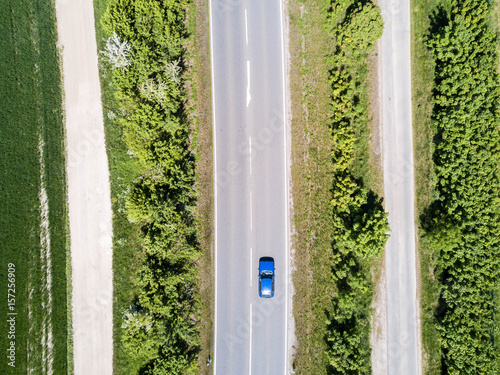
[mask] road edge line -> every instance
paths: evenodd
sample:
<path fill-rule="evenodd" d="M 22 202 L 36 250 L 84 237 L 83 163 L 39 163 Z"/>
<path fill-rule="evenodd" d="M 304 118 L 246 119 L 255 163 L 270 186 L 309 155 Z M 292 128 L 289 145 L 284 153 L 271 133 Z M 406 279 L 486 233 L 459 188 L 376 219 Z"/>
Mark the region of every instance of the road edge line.
<path fill-rule="evenodd" d="M 290 256 L 289 241 L 289 199 L 288 162 L 288 152 L 287 143 L 288 139 L 287 135 L 288 129 L 288 118 L 286 94 L 287 93 L 286 86 L 286 68 L 285 59 L 286 55 L 284 39 L 284 24 L 283 20 L 284 16 L 284 0 L 280 0 L 281 41 L 282 77 L 283 103 L 283 123 L 284 127 L 283 131 L 284 143 L 284 160 L 285 168 L 284 173 L 285 195 L 285 242 L 286 258 L 285 277 L 287 285 L 285 289 L 285 335 L 284 374 L 288 375 L 288 351 L 289 347 L 288 338 L 288 329 L 289 305 L 288 300 L 289 284 L 289 260 Z"/>
<path fill-rule="evenodd" d="M 210 33 L 209 37 L 210 41 L 211 86 L 212 102 L 212 109 L 213 153 L 213 186 L 214 192 L 213 196 L 214 204 L 214 280 L 214 313 L 213 324 L 214 330 L 213 335 L 214 339 L 213 360 L 213 374 L 216 375 L 217 347 L 217 182 L 217 163 L 216 152 L 217 148 L 216 135 L 216 117 L 215 112 L 214 67 L 213 58 L 214 54 L 213 39 L 212 40 L 213 32 L 213 13 L 212 0 L 208 0 L 209 10 L 209 15 Z"/>

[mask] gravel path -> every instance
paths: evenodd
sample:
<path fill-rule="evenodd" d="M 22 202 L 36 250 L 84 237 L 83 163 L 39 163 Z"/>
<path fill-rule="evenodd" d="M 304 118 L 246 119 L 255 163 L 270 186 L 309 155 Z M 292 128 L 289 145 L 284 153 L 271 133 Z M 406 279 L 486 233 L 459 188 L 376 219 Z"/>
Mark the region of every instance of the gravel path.
<path fill-rule="evenodd" d="M 110 196 L 108 163 L 105 146 L 95 33 L 92 0 L 55 0 L 58 25 L 59 41 L 62 48 L 62 60 L 63 64 L 68 161 L 67 166 L 69 214 L 71 242 L 72 274 L 72 307 L 74 360 L 74 375 L 83 375 L 112 374 L 112 216 Z"/>
<path fill-rule="evenodd" d="M 387 305 L 387 375 L 418 375 L 422 374 L 421 359 L 419 306 L 416 286 L 417 276 L 415 245 L 414 179 L 411 86 L 410 31 L 410 0 L 381 0 L 380 4 L 385 27 L 381 42 L 381 84 L 385 206 L 389 214 L 389 223 L 391 231 L 385 250 L 386 301 Z"/>

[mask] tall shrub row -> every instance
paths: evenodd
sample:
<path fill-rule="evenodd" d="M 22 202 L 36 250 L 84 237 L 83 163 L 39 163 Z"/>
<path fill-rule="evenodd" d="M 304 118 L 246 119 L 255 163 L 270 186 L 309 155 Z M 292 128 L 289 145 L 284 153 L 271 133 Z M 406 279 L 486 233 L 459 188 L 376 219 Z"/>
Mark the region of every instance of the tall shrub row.
<path fill-rule="evenodd" d="M 111 36 L 103 54 L 111 69 L 115 96 L 121 106 L 121 114 L 114 123 L 121 127 L 130 154 L 137 158 L 142 170 L 131 187 L 126 206 L 128 218 L 142 228 L 142 246 L 144 261 L 137 280 L 140 290 L 136 301 L 123 317 L 121 340 L 131 362 L 140 374 L 191 374 L 196 372 L 197 364 L 196 359 L 199 343 L 197 328 L 198 301 L 195 292 L 196 275 L 194 265 L 198 250 L 193 214 L 195 205 L 194 176 L 194 157 L 189 148 L 189 127 L 185 112 L 182 74 L 183 68 L 183 43 L 186 37 L 185 12 L 189 0 L 112 0 L 102 20 L 103 27 Z"/>
<path fill-rule="evenodd" d="M 362 133 L 368 131 L 367 66 L 367 59 L 375 41 L 382 36 L 383 24 L 379 8 L 370 2 L 353 0 L 339 1 L 328 2 L 328 29 L 335 41 L 336 46 L 329 59 L 333 114 L 330 124 L 333 136 L 332 160 L 334 165 L 333 196 L 331 202 L 334 227 L 332 246 L 334 262 L 333 267 L 333 275 L 337 288 L 337 294 L 333 300 L 327 336 L 328 346 L 327 353 L 331 374 L 371 374 L 371 351 L 369 342 L 371 311 L 370 307 L 373 294 L 373 285 L 370 269 L 372 259 L 381 255 L 385 245 L 389 228 L 386 214 L 382 205 L 382 200 L 364 186 L 361 180 L 355 177 L 352 171 L 356 158 L 356 149 L 359 145 L 358 139 Z"/>
<path fill-rule="evenodd" d="M 500 158 L 499 115 L 499 89 L 497 39 L 489 23 L 491 9 L 487 0 L 451 0 L 448 8 L 440 8 L 435 14 L 427 41 L 427 45 L 434 59 L 435 75 L 433 123 L 435 127 L 435 147 L 434 158 L 438 197 L 429 209 L 425 222 L 429 244 L 433 251 L 436 262 L 435 274 L 441 286 L 439 305 L 434 314 L 440 338 L 443 374 L 494 374 L 500 371 L 496 366 L 498 359 L 498 342 L 495 348 L 495 337 L 499 326 L 495 319 L 495 291 L 499 288 L 500 244 L 499 198 L 500 188 L 498 172 Z"/>

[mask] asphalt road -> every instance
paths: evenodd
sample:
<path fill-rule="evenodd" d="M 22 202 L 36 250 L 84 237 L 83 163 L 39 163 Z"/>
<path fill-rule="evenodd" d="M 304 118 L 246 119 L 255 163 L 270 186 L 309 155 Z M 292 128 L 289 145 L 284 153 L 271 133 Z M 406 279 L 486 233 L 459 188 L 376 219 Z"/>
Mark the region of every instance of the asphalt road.
<path fill-rule="evenodd" d="M 385 207 L 388 212 L 391 235 L 386 245 L 385 260 L 387 304 L 387 375 L 412 375 L 421 374 L 420 327 L 416 282 L 415 233 L 413 153 L 411 99 L 410 38 L 410 17 L 409 0 L 381 0 L 380 4 L 385 25 L 381 49 L 381 86 L 383 141 Z"/>
<path fill-rule="evenodd" d="M 233 375 L 245 374 L 272 375 L 287 373 L 288 271 L 288 190 L 284 86 L 284 74 L 282 4 L 280 0 L 211 0 L 210 5 L 214 127 L 215 201 L 215 304 L 214 373 Z M 258 261 L 263 255 L 275 258 L 276 274 L 275 296 L 271 300 L 258 297 Z"/>
<path fill-rule="evenodd" d="M 62 49 L 62 59 L 64 83 L 64 105 L 66 125 L 69 222 L 71 241 L 73 349 L 74 375 L 105 375 L 112 374 L 113 343 L 112 338 L 112 215 L 110 197 L 108 163 L 105 147 L 100 88 L 98 72 L 97 50 L 94 23 L 93 4 L 92 0 L 55 0 L 59 40 Z"/>

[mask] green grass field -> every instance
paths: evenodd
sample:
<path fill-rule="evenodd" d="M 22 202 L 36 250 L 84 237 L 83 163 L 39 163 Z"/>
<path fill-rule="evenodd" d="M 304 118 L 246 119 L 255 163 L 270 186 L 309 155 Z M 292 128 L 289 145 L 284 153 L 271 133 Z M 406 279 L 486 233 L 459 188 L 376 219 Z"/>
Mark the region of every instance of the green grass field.
<path fill-rule="evenodd" d="M 21 1 L 2 1 L 0 49 L 2 53 L 0 60 L 0 164 L 0 239 L 0 293 L 2 297 L 0 304 L 0 347 L 2 351 L 0 366 L 3 374 L 38 373 L 45 373 L 51 369 L 56 374 L 68 373 L 67 262 L 68 240 L 64 146 L 64 130 L 62 118 L 59 60 L 56 44 L 57 39 L 53 3 L 47 0 Z M 15 265 L 15 305 L 8 305 L 8 270 L 9 263 Z M 7 329 L 8 312 L 15 312 L 15 338 L 9 339 Z M 5 356 L 11 341 L 15 341 L 15 368 L 8 365 L 9 359 Z"/>

